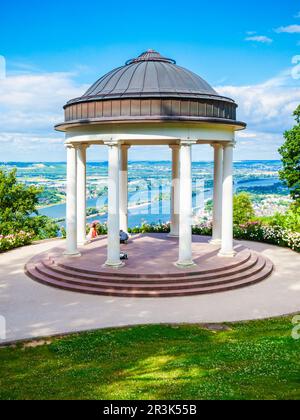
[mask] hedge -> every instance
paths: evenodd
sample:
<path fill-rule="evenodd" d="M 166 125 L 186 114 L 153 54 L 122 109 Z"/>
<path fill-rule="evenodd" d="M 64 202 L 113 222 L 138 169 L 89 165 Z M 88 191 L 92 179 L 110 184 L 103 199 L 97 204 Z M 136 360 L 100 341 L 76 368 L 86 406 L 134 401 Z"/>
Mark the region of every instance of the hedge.
<path fill-rule="evenodd" d="M 31 244 L 33 241 L 34 236 L 35 236 L 33 232 L 31 233 L 21 231 L 19 232 L 14 234 L 3 236 L 5 235 L 0 235 L 0 253 L 16 248 Z"/>

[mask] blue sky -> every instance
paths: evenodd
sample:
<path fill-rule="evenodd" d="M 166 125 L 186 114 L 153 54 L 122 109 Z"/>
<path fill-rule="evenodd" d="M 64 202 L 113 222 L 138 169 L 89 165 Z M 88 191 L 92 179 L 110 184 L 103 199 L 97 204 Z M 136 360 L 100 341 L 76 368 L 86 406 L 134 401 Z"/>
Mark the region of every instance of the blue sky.
<path fill-rule="evenodd" d="M 6 78 L 0 81 L 0 128 L 1 160 L 65 160 L 62 134 L 53 132 L 52 125 L 62 120 L 62 106 L 66 100 L 79 95 L 100 76 L 149 48 L 153 48 L 202 76 L 221 93 L 231 96 L 240 104 L 239 117 L 248 123 L 248 130 L 239 137 L 235 159 L 266 159 L 279 157 L 276 151 L 282 140 L 282 132 L 292 124 L 291 112 L 300 101 L 300 1 L 288 0 L 284 2 L 267 0 L 243 2 L 235 0 L 209 2 L 196 0 L 176 1 L 121 1 L 107 2 L 96 0 L 86 1 L 28 0 L 24 2 L 6 2 L 1 5 L 0 53 L 6 60 Z M 131 159 L 152 158 L 149 149 L 139 148 L 131 151 Z M 194 160 L 211 159 L 211 152 L 209 148 L 194 151 Z M 105 159 L 105 150 L 99 148 L 90 151 L 90 159 Z M 165 148 L 161 153 L 162 158 L 169 159 L 169 151 Z"/>

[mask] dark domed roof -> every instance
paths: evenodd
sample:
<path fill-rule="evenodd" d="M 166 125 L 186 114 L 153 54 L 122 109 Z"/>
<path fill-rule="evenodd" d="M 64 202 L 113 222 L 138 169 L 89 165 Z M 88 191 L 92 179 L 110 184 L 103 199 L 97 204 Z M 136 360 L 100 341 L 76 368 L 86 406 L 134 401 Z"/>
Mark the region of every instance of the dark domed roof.
<path fill-rule="evenodd" d="M 218 96 L 217 92 L 204 80 L 200 77 L 192 72 L 182 67 L 176 65 L 176 61 L 164 57 L 153 50 L 148 50 L 137 58 L 128 61 L 125 66 L 113 70 L 99 79 L 82 97 L 71 101 L 69 103 L 84 101 L 91 99 L 101 99 L 147 97 L 197 97 Z"/>
<path fill-rule="evenodd" d="M 65 106 L 65 122 L 57 125 L 56 129 L 63 131 L 71 127 L 82 126 L 89 124 L 132 123 L 163 121 L 186 122 L 203 122 L 217 124 L 227 124 L 241 127 L 245 127 L 244 123 L 236 121 L 236 112 L 237 104 L 231 99 L 221 96 L 204 80 L 194 73 L 182 67 L 178 66 L 174 60 L 164 57 L 154 50 L 148 50 L 136 58 L 130 60 L 123 66 L 113 70 L 99 79 L 84 95 L 68 102 Z"/>

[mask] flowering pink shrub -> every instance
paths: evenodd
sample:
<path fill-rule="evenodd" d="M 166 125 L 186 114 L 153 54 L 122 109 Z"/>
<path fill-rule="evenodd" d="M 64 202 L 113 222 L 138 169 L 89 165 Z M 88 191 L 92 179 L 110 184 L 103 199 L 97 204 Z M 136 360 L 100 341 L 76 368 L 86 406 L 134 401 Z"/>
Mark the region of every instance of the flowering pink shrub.
<path fill-rule="evenodd" d="M 267 243 L 283 247 L 287 247 L 297 252 L 300 252 L 300 233 L 291 231 L 279 226 L 271 226 L 263 224 L 258 221 L 251 222 L 241 225 L 234 225 L 234 238 L 236 239 L 261 242 Z M 170 230 L 170 224 L 168 223 L 155 225 L 153 224 L 143 224 L 142 226 L 131 229 L 129 233 L 168 233 Z M 212 236 L 212 222 L 206 222 L 193 226 L 193 234 L 207 236 Z"/>
<path fill-rule="evenodd" d="M 137 226 L 133 228 L 129 229 L 129 233 L 135 234 L 142 233 L 169 233 L 170 231 L 170 223 L 150 224 L 144 223 L 140 226 Z"/>
<path fill-rule="evenodd" d="M 279 226 L 272 226 L 264 224 L 258 220 L 254 222 L 249 222 L 242 225 L 234 225 L 234 238 L 236 239 L 260 242 L 263 242 L 283 247 L 287 247 L 297 252 L 300 252 L 300 233 L 289 230 Z M 142 225 L 129 229 L 129 233 L 133 234 L 146 233 L 170 233 L 170 223 L 152 224 L 143 223 Z M 194 235 L 212 236 L 212 222 L 206 222 L 193 226 L 192 230 Z M 107 234 L 107 224 L 100 224 L 97 226 L 98 234 Z"/>
<path fill-rule="evenodd" d="M 4 236 L 5 235 L 0 235 L 0 253 L 3 252 L 16 248 L 26 245 L 28 245 L 32 243 L 34 237 L 34 233 L 33 233 L 21 231 L 17 233 Z"/>
<path fill-rule="evenodd" d="M 203 223 L 193 226 L 192 230 L 194 235 L 212 236 L 213 231 L 212 222 L 207 222 Z"/>
<path fill-rule="evenodd" d="M 260 222 L 250 222 L 246 224 L 238 226 L 234 226 L 234 237 L 237 239 L 241 239 L 254 241 L 263 242 L 284 247 L 290 248 L 295 251 L 300 252 L 300 233 L 291 231 L 279 226 L 273 226 L 265 225 Z"/>

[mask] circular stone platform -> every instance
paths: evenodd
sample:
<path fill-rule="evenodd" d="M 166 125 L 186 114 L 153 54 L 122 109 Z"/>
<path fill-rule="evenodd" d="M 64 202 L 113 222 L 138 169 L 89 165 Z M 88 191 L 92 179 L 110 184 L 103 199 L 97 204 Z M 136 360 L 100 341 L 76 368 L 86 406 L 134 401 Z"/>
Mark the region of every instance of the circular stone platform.
<path fill-rule="evenodd" d="M 107 238 L 103 237 L 86 246 L 80 250 L 82 255 L 80 258 L 68 258 L 63 256 L 64 248 L 56 248 L 48 252 L 36 256 L 26 264 L 25 270 L 27 275 L 31 278 L 46 285 L 71 291 L 99 295 L 126 297 L 169 297 L 207 294 L 227 291 L 252 285 L 265 279 L 273 272 L 273 265 L 269 260 L 238 243 L 235 244 L 236 257 L 232 259 L 218 257 L 219 248 L 208 243 L 209 238 L 198 236 L 193 236 L 193 254 L 196 267 L 182 270 L 175 266 L 178 252 L 178 239 L 169 237 L 165 234 L 145 234 L 133 236 L 127 245 L 122 245 L 122 250 L 128 254 L 129 258 L 124 268 L 117 270 L 105 267 Z"/>

